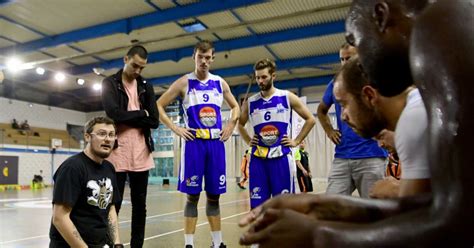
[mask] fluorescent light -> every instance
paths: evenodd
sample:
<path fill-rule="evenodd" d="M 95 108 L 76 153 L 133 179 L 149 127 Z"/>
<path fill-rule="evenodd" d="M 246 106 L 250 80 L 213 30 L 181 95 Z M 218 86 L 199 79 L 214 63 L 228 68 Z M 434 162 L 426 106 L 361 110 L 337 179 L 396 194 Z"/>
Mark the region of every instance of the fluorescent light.
<path fill-rule="evenodd" d="M 94 83 L 93 85 L 93 89 L 96 91 L 100 91 L 102 88 L 102 87 L 101 83 Z"/>
<path fill-rule="evenodd" d="M 13 72 L 16 72 L 20 70 L 23 63 L 22 61 L 17 58 L 10 58 L 9 60 L 8 58 L 6 65 L 9 70 Z"/>
<path fill-rule="evenodd" d="M 59 82 L 60 82 L 64 81 L 66 77 L 65 76 L 63 73 L 59 72 L 55 74 L 54 78 Z"/>
<path fill-rule="evenodd" d="M 76 81 L 78 85 L 84 85 L 85 81 L 84 79 L 80 78 L 79 77 Z"/>
<path fill-rule="evenodd" d="M 37 67 L 39 68 L 36 68 L 36 73 L 40 75 L 44 75 L 45 71 L 45 69 L 41 67 Z"/>

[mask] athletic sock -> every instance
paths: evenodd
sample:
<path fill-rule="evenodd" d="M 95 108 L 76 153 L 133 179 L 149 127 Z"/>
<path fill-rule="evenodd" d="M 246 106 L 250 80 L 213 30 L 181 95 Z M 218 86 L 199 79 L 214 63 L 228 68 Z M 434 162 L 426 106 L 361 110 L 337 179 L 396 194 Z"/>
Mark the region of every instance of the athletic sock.
<path fill-rule="evenodd" d="M 191 234 L 184 234 L 185 240 L 185 245 L 193 245 L 194 247 L 193 240 L 193 236 L 195 235 Z"/>
<path fill-rule="evenodd" d="M 222 232 L 220 231 L 211 231 L 212 240 L 214 247 L 214 248 L 218 248 L 219 246 L 222 242 Z"/>

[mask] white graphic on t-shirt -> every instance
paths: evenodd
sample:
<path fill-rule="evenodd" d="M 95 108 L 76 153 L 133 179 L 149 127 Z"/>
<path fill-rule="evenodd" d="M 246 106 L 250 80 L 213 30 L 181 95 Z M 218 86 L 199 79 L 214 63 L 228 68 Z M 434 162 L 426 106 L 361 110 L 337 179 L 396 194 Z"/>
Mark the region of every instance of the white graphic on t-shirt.
<path fill-rule="evenodd" d="M 101 209 L 106 209 L 109 204 L 111 201 L 113 191 L 113 187 L 110 179 L 109 178 L 105 178 L 97 181 L 93 180 L 88 181 L 87 185 L 87 189 L 88 188 L 92 190 L 92 196 L 89 196 L 87 199 L 88 204 L 99 207 Z"/>

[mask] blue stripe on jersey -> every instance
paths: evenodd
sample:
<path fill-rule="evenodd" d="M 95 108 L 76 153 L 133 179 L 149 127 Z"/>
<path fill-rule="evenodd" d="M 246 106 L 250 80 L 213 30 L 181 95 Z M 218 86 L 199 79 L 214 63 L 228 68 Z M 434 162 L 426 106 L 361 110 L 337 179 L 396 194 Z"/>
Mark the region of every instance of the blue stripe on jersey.
<path fill-rule="evenodd" d="M 202 83 L 202 82 L 196 79 L 188 79 L 188 91 L 187 93 L 191 92 L 193 89 L 196 90 L 212 90 L 216 89 L 218 92 L 222 94 L 222 92 L 221 85 L 219 80 L 213 80 L 209 79 L 206 83 Z"/>
<path fill-rule="evenodd" d="M 281 105 L 281 106 L 287 109 L 289 109 L 288 103 L 286 99 L 287 99 L 287 96 L 283 95 L 285 96 L 273 96 L 270 100 L 266 101 L 262 98 L 259 99 L 250 103 L 249 111 L 249 115 L 253 113 L 255 109 L 264 109 L 268 108 L 277 107 L 280 103 Z"/>

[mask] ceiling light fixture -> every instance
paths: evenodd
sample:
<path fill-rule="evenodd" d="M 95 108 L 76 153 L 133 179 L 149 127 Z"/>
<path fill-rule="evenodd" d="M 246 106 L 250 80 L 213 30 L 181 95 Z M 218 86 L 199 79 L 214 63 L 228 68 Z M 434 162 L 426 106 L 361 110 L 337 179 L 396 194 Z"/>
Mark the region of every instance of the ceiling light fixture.
<path fill-rule="evenodd" d="M 17 58 L 11 58 L 7 60 L 6 65 L 9 71 L 10 70 L 12 72 L 16 72 L 20 70 L 23 63 L 22 61 Z"/>
<path fill-rule="evenodd" d="M 57 73 L 56 73 L 54 77 L 56 80 L 56 81 L 60 82 L 64 81 L 66 77 L 64 73 L 59 72 Z"/>
<path fill-rule="evenodd" d="M 99 91 L 103 88 L 102 87 L 101 83 L 94 83 L 93 86 L 93 90 L 98 91 Z"/>
<path fill-rule="evenodd" d="M 78 85 L 84 85 L 85 81 L 84 79 L 80 78 L 79 77 L 76 81 Z"/>
<path fill-rule="evenodd" d="M 37 67 L 39 68 L 36 68 L 36 73 L 40 75 L 44 75 L 45 71 L 45 69 L 41 67 Z"/>

